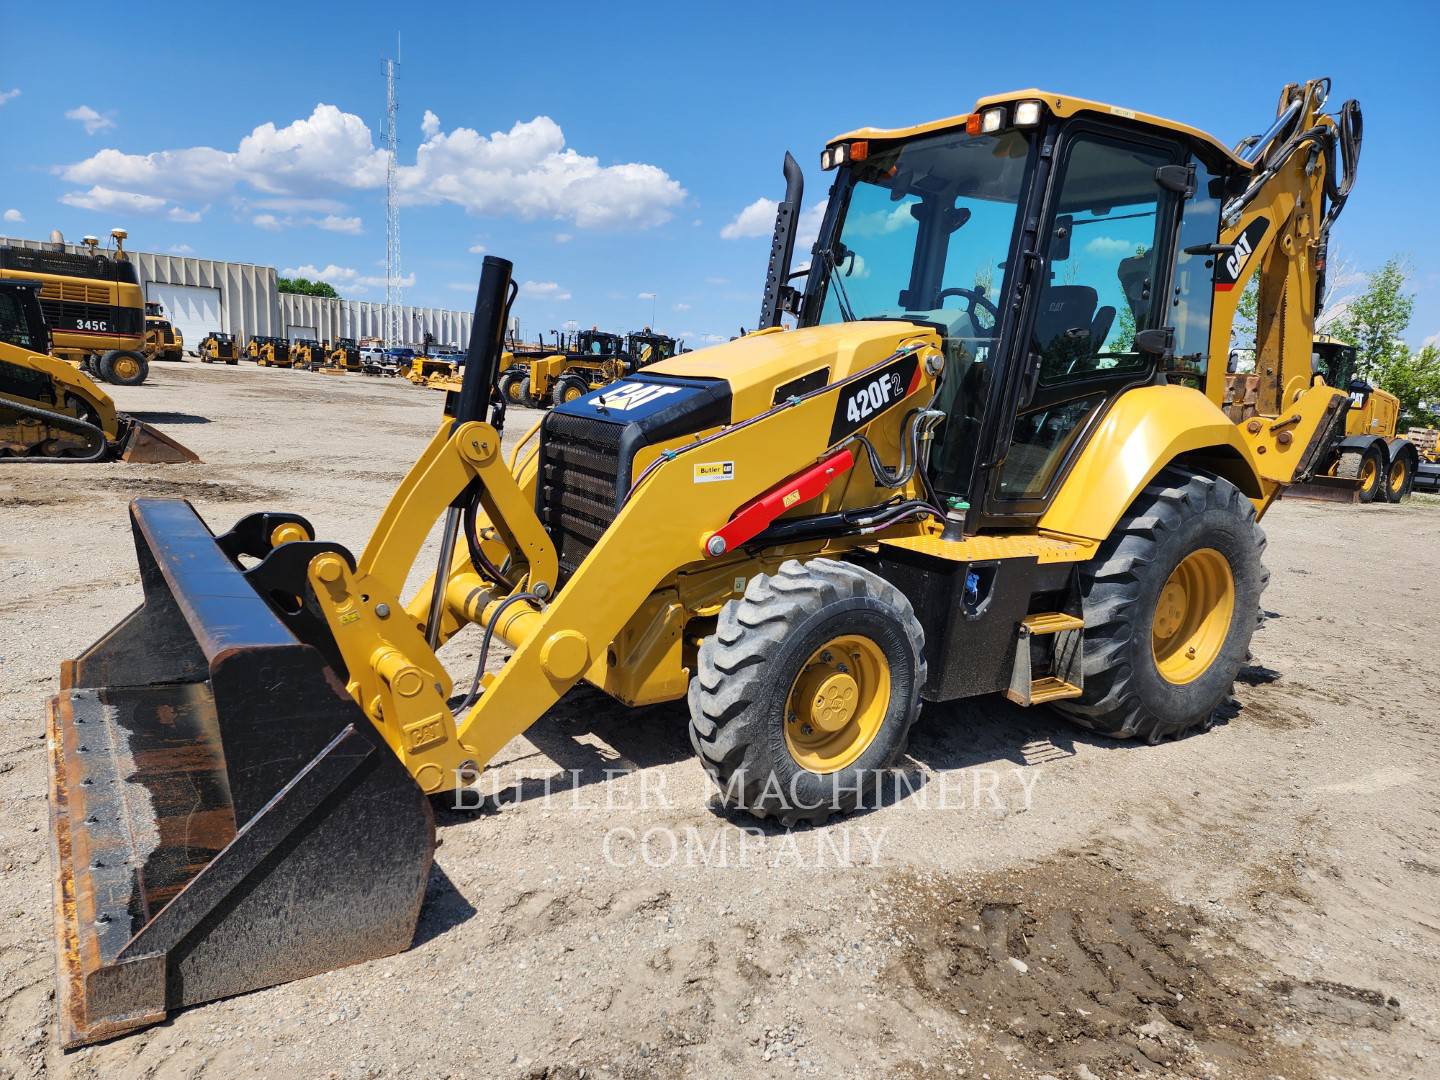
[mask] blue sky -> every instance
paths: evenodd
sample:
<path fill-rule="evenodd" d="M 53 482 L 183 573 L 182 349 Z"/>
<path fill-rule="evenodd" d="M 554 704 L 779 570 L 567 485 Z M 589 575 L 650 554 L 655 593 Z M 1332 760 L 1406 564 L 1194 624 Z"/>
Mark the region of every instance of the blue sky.
<path fill-rule="evenodd" d="M 574 323 L 628 330 L 650 321 L 699 345 L 756 321 L 772 216 L 755 200 L 780 196 L 780 158 L 791 148 L 808 174 L 807 206 L 824 198 L 817 154 L 827 136 L 864 124 L 899 125 L 966 111 L 978 95 L 1033 85 L 1170 116 L 1210 131 L 1227 143 L 1266 127 L 1282 83 L 1329 73 L 1338 100 L 1358 96 L 1366 113 L 1360 180 L 1334 235 L 1338 256 L 1359 273 L 1396 254 L 1409 258 L 1417 301 L 1411 344 L 1440 334 L 1440 226 L 1433 194 L 1440 162 L 1429 106 L 1436 85 L 1440 6 L 1430 2 L 1319 3 L 1293 11 L 1302 24 L 1271 41 L 1274 19 L 1244 20 L 1238 8 L 1117 4 L 999 6 L 851 3 L 641 5 L 432 3 L 411 5 L 39 4 L 0 0 L 0 36 L 6 56 L 53 60 L 0 66 L 0 234 L 41 237 L 58 226 L 69 239 L 123 225 L 139 248 L 329 272 L 344 295 L 375 299 L 383 294 L 382 63 L 401 34 L 402 249 L 407 301 L 468 308 L 482 249 L 511 258 L 525 289 L 517 308 L 526 334 Z M 103 74 L 118 59 L 123 75 Z"/>

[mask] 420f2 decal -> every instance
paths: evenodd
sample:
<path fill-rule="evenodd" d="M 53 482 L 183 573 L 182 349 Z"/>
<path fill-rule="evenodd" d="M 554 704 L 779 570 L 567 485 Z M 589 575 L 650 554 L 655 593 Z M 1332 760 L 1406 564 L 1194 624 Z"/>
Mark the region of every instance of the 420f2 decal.
<path fill-rule="evenodd" d="M 829 441 L 833 444 L 858 430 L 878 415 L 906 397 L 913 388 L 918 369 L 918 356 L 912 351 L 874 372 L 843 387 L 839 393 Z"/>

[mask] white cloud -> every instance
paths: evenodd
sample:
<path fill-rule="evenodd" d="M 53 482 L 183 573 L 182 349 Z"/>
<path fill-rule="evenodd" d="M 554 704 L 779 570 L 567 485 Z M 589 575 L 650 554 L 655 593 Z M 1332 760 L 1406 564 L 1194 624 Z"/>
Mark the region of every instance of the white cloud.
<path fill-rule="evenodd" d="M 283 222 L 273 214 L 267 213 L 253 216 L 251 223 L 256 227 L 272 231 L 277 231 L 285 227 L 285 223 Z"/>
<path fill-rule="evenodd" d="M 87 134 L 92 135 L 115 126 L 113 120 L 87 105 L 81 105 L 66 112 L 65 117 L 79 122 Z"/>
<path fill-rule="evenodd" d="M 336 199 L 314 197 L 280 197 L 255 200 L 254 205 L 263 209 L 293 213 L 298 212 L 306 212 L 336 214 L 346 210 L 346 204 Z"/>
<path fill-rule="evenodd" d="M 762 197 L 745 207 L 734 219 L 720 230 L 720 236 L 725 239 L 757 238 L 772 235 L 779 205 L 777 201 Z"/>
<path fill-rule="evenodd" d="M 167 248 L 168 253 L 178 255 L 189 255 L 194 253 L 194 249 L 188 244 L 181 243 Z"/>
<path fill-rule="evenodd" d="M 477 243 L 472 245 L 467 249 L 470 254 L 483 254 L 488 250 L 485 244 Z"/>
<path fill-rule="evenodd" d="M 773 236 L 779 204 L 776 200 L 762 197 L 749 204 L 729 223 L 721 229 L 720 236 L 725 239 L 766 238 Z M 827 205 L 828 199 L 813 205 L 807 210 L 803 211 L 797 224 L 796 241 L 798 246 L 810 246 L 816 238 Z"/>
<path fill-rule="evenodd" d="M 139 213 L 158 213 L 166 207 L 167 199 L 95 185 L 86 192 L 70 192 L 60 197 L 61 203 L 78 208 L 97 211 L 123 211 Z"/>
<path fill-rule="evenodd" d="M 687 303 L 677 303 L 673 305 L 673 310 L 680 312 L 691 310 L 691 305 Z"/>
<path fill-rule="evenodd" d="M 332 263 L 322 268 L 317 267 L 312 264 L 284 268 L 280 273 L 285 277 L 301 277 L 313 280 L 320 280 L 336 286 L 344 286 L 353 290 L 384 289 L 387 280 L 383 275 L 375 276 L 363 275 L 353 268 L 340 266 Z M 396 283 L 402 288 L 410 288 L 416 284 L 416 275 L 412 273 L 396 279 Z"/>
<path fill-rule="evenodd" d="M 1094 237 L 1085 244 L 1084 249 L 1089 254 L 1102 257 L 1109 256 L 1118 256 L 1124 254 L 1132 254 L 1136 246 L 1134 242 L 1102 235 Z"/>
<path fill-rule="evenodd" d="M 508 132 L 493 132 L 488 138 L 464 126 L 429 138 L 417 149 L 416 164 L 400 169 L 401 189 L 409 201 L 428 203 L 450 202 L 476 214 L 515 216 L 524 220 L 543 218 L 571 221 L 580 228 L 650 227 L 670 219 L 673 208 L 685 200 L 686 190 L 659 167 L 639 162 L 602 166 L 596 157 L 585 156 L 566 146 L 563 131 L 552 118 L 542 116 L 513 124 Z"/>
<path fill-rule="evenodd" d="M 22 213 L 17 209 L 12 208 L 4 211 L 3 215 L 0 215 L 0 219 L 8 223 L 23 223 L 25 219 Z"/>
<path fill-rule="evenodd" d="M 657 294 L 654 292 L 640 292 L 637 297 L 639 300 L 655 300 Z"/>
<path fill-rule="evenodd" d="M 570 242 L 573 238 L 572 234 L 564 232 L 557 232 L 553 238 L 554 242 L 558 244 L 564 244 Z"/>
<path fill-rule="evenodd" d="M 6 91 L 0 91 L 0 106 L 2 106 L 20 95 L 21 91 L 17 88 Z"/>
<path fill-rule="evenodd" d="M 566 301 L 571 299 L 571 293 L 555 282 L 524 281 L 520 287 L 520 295 L 541 298 L 554 301 Z"/>
<path fill-rule="evenodd" d="M 542 115 L 486 137 L 469 128 L 440 131 L 438 118 L 421 126 L 427 132 L 412 164 L 399 167 L 402 197 L 409 203 L 450 203 L 476 214 L 570 221 L 580 228 L 644 228 L 662 223 L 686 197 L 686 190 L 659 167 L 641 162 L 606 165 L 567 146 L 560 126 Z M 58 170 L 65 179 L 78 184 L 100 184 L 160 197 L 214 196 L 246 187 L 267 196 L 292 199 L 328 198 L 336 189 L 370 190 L 384 186 L 386 154 L 375 146 L 370 129 L 359 117 L 322 102 L 307 117 L 280 128 L 271 122 L 258 126 L 231 151 L 199 146 L 132 155 L 111 148 Z M 299 207 L 266 206 L 283 211 Z"/>
<path fill-rule="evenodd" d="M 362 220 L 359 216 L 349 217 L 343 217 L 332 214 L 319 219 L 306 219 L 305 224 L 311 225 L 322 230 L 357 235 L 362 232 Z"/>
<path fill-rule="evenodd" d="M 202 218 L 203 211 L 193 211 L 180 206 L 172 206 L 166 213 L 167 218 L 172 221 L 180 223 L 198 223 Z"/>
<path fill-rule="evenodd" d="M 441 127 L 441 123 L 439 117 L 433 111 L 426 109 L 423 115 L 421 125 L 421 130 L 424 137 L 428 139 L 438 134 Z"/>

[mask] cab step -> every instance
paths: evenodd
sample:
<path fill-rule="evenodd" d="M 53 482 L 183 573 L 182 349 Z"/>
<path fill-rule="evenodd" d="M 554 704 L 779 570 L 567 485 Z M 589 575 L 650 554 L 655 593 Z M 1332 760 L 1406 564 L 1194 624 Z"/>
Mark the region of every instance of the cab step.
<path fill-rule="evenodd" d="M 1084 623 L 1079 616 L 1063 612 L 1043 612 L 1026 615 L 1018 625 L 1012 679 L 1005 695 L 1012 702 L 1027 707 L 1081 696 L 1084 692 L 1081 659 Z"/>

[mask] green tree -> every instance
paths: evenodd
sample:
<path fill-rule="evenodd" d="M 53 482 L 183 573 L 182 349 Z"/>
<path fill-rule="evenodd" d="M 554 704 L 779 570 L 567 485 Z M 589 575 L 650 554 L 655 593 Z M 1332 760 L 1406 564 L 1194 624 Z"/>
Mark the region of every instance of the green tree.
<path fill-rule="evenodd" d="M 308 295 L 336 299 L 340 298 L 339 294 L 332 285 L 323 281 L 314 281 L 301 277 L 293 278 L 278 277 L 277 282 L 277 291 L 285 293 Z"/>
<path fill-rule="evenodd" d="M 1434 421 L 1426 406 L 1440 405 L 1440 350 L 1431 344 L 1413 355 L 1402 337 L 1409 325 L 1414 305 L 1414 294 L 1405 292 L 1407 268 L 1399 258 L 1391 258 L 1367 278 L 1366 288 L 1329 327 L 1334 336 L 1355 346 L 1357 355 L 1357 371 L 1360 377 L 1396 396 L 1401 406 L 1400 427 Z"/>

